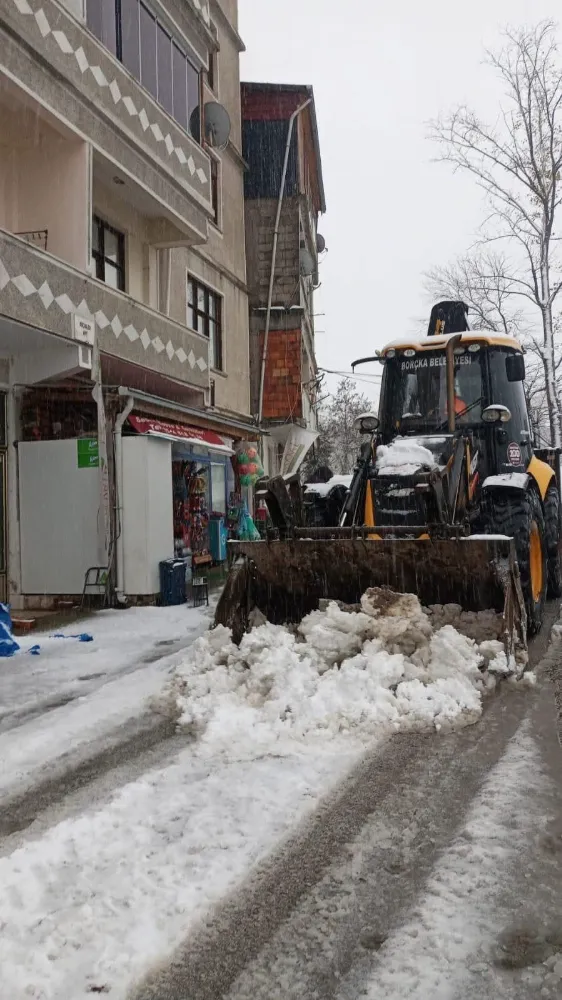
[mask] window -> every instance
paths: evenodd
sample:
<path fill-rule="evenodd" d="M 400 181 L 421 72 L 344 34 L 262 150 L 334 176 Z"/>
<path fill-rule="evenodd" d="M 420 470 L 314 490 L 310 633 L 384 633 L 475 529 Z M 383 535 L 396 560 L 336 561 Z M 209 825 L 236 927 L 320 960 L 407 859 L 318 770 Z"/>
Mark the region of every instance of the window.
<path fill-rule="evenodd" d="M 217 74 L 217 53 L 212 51 L 209 55 L 207 74 L 207 82 L 208 86 L 212 91 L 216 92 Z"/>
<path fill-rule="evenodd" d="M 113 54 L 117 54 L 117 27 L 116 4 L 115 0 L 88 0 L 87 9 L 87 24 L 90 29 L 99 39 Z"/>
<path fill-rule="evenodd" d="M 210 157 L 211 179 L 211 195 L 213 210 L 213 216 L 215 225 L 219 228 L 220 222 L 220 172 L 219 161 L 211 155 Z"/>
<path fill-rule="evenodd" d="M 92 254 L 96 267 L 96 277 L 115 289 L 124 290 L 125 284 L 124 235 L 98 217 L 94 215 L 92 231 Z"/>
<path fill-rule="evenodd" d="M 173 95 L 173 115 L 177 122 L 187 131 L 189 126 L 188 119 L 186 60 L 184 54 L 174 41 L 172 53 Z"/>
<path fill-rule="evenodd" d="M 138 0 L 121 0 L 121 58 L 123 63 L 136 79 L 140 81 L 140 6 Z M 88 10 L 92 3 L 88 2 Z"/>
<path fill-rule="evenodd" d="M 176 121 L 200 143 L 200 129 L 195 126 L 191 130 L 190 119 L 193 112 L 201 104 L 200 93 L 201 83 L 199 71 L 164 26 L 141 0 L 87 0 L 87 23 L 89 28 L 104 45 L 113 52 L 122 63 Z"/>
<path fill-rule="evenodd" d="M 140 3 L 140 63 L 141 71 L 140 78 L 143 85 L 154 97 L 158 97 L 156 33 L 156 19 L 144 5 Z"/>
<path fill-rule="evenodd" d="M 159 25 L 157 25 L 158 95 L 159 103 L 171 114 L 173 114 L 173 84 L 172 61 L 172 40 L 170 35 Z"/>
<path fill-rule="evenodd" d="M 418 352 L 413 358 L 400 355 L 385 362 L 383 377 L 383 392 L 388 405 L 388 425 L 384 433 L 441 433 L 447 431 L 447 383 L 446 356 L 444 350 Z M 479 424 L 484 392 L 483 372 L 479 353 L 467 352 L 454 358 L 455 384 L 455 410 L 457 419 L 461 424 Z"/>
<path fill-rule="evenodd" d="M 222 346 L 222 298 L 197 280 L 189 276 L 188 281 L 188 325 L 193 329 L 209 339 L 210 367 L 219 370 L 223 369 Z"/>

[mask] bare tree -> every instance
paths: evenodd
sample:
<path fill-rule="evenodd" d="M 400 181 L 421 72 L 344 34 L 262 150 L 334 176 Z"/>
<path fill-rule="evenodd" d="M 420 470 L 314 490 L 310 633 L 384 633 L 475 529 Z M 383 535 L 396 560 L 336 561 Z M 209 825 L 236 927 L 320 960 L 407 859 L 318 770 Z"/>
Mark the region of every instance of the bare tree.
<path fill-rule="evenodd" d="M 527 351 L 527 369 L 525 389 L 531 420 L 536 439 L 542 444 L 548 443 L 551 434 L 545 433 L 549 418 L 546 396 L 542 341 L 530 321 L 529 311 L 518 305 L 521 301 L 513 292 L 513 284 L 509 276 L 509 264 L 504 257 L 486 247 L 458 257 L 451 265 L 433 267 L 425 275 L 425 287 L 431 302 L 441 298 L 463 300 L 469 307 L 469 319 L 473 327 L 515 336 L 522 342 Z M 562 349 L 558 336 L 554 336 L 556 393 L 559 399 L 562 391 Z M 555 322 L 555 333 L 558 332 L 559 316 Z"/>
<path fill-rule="evenodd" d="M 504 82 L 507 102 L 494 125 L 486 125 L 468 108 L 462 107 L 433 123 L 430 134 L 441 146 L 441 159 L 473 175 L 489 197 L 494 228 L 488 239 L 507 239 L 515 260 L 502 259 L 507 268 L 504 274 L 509 283 L 509 296 L 527 300 L 539 309 L 541 321 L 540 337 L 536 339 L 545 378 L 545 391 L 552 444 L 562 445 L 562 413 L 556 387 L 556 361 L 554 307 L 562 285 L 562 261 L 560 255 L 560 239 L 556 227 L 562 196 L 560 173 L 562 166 L 562 65 L 557 48 L 555 24 L 547 20 L 531 30 L 506 31 L 506 46 L 500 53 L 488 53 L 489 61 Z"/>
<path fill-rule="evenodd" d="M 445 266 L 436 266 L 425 273 L 425 289 L 431 301 L 436 301 L 440 298 L 462 300 L 469 306 L 469 320 L 474 327 L 508 334 L 524 338 L 528 332 L 528 325 L 523 308 L 517 305 L 517 300 L 513 295 L 514 285 L 508 275 L 509 267 L 503 256 L 485 247 L 485 249 L 459 256 L 453 263 Z"/>

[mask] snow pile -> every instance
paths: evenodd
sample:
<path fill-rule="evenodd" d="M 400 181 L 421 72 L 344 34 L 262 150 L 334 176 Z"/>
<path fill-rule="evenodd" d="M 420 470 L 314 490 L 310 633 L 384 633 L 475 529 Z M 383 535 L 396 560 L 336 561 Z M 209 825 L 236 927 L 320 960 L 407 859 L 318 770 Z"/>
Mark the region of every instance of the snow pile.
<path fill-rule="evenodd" d="M 233 643 L 229 629 L 219 626 L 197 640 L 176 671 L 163 701 L 179 716 L 179 724 L 190 728 L 207 746 L 230 748 L 233 743 L 250 749 L 287 738 L 307 742 L 323 736 L 331 738 L 348 733 L 363 737 L 371 735 L 380 726 L 393 730 L 420 728 L 451 729 L 472 723 L 482 715 L 482 693 L 496 684 L 496 677 L 510 672 L 501 643 L 491 639 L 480 646 L 448 624 L 435 631 L 414 594 L 396 594 L 375 587 L 363 594 L 360 611 L 345 610 L 334 601 L 305 617 L 295 631 L 266 622 L 244 636 L 239 647 Z"/>
<path fill-rule="evenodd" d="M 435 459 L 430 450 L 424 446 L 419 444 L 415 439 L 398 437 L 389 445 L 381 445 L 377 448 L 376 457 L 376 470 L 383 475 L 396 475 L 401 476 L 412 475 L 422 468 L 434 469 L 437 465 Z"/>

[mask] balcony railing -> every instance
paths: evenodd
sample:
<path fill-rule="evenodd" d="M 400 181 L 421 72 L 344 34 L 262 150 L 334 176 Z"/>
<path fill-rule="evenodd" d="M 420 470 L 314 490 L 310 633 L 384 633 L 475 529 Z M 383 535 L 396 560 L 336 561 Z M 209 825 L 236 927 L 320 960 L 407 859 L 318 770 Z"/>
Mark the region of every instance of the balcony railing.
<path fill-rule="evenodd" d="M 3 315 L 19 322 L 70 339 L 74 337 L 76 316 L 94 321 L 100 351 L 199 388 L 209 388 L 209 346 L 207 340 L 147 306 L 69 266 L 56 258 L 31 246 L 23 239 L 0 229 L 0 330 Z"/>

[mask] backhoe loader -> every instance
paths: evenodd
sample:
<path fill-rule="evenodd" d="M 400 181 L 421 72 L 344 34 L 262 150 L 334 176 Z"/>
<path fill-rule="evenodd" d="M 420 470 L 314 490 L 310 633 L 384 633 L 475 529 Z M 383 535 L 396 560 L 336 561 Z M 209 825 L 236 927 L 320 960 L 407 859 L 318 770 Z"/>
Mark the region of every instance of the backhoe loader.
<path fill-rule="evenodd" d="M 525 362 L 522 346 L 511 336 L 469 329 L 464 302 L 442 302 L 433 307 L 427 337 L 396 340 L 372 357 L 360 358 L 354 365 L 373 363 L 383 367 L 379 414 L 363 414 L 356 423 L 363 438 L 352 481 L 332 525 L 302 516 L 306 507 L 296 489 L 278 476 L 261 484 L 260 495 L 266 500 L 273 528 L 265 541 L 230 543 L 231 571 L 216 611 L 216 621 L 232 627 L 236 639 L 249 627 L 254 608 L 276 623 L 298 621 L 326 598 L 354 604 L 368 587 L 379 586 L 417 594 L 423 606 L 455 603 L 467 611 L 494 609 L 502 618 L 502 632 L 508 654 L 526 648 L 526 638 L 540 630 L 546 597 L 562 595 L 560 504 L 560 452 L 555 449 L 534 449 L 524 390 Z"/>

